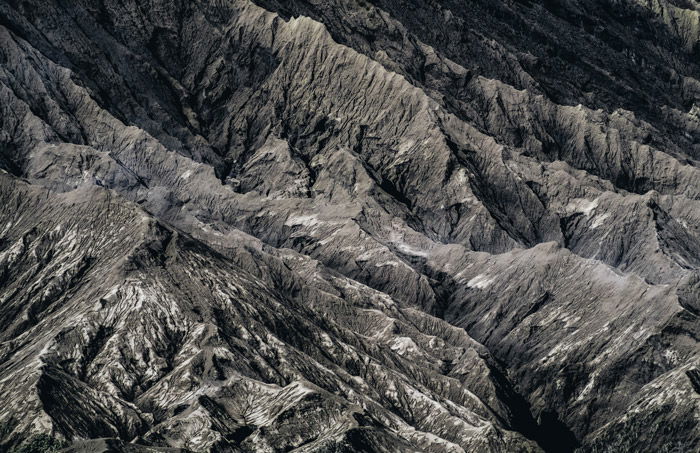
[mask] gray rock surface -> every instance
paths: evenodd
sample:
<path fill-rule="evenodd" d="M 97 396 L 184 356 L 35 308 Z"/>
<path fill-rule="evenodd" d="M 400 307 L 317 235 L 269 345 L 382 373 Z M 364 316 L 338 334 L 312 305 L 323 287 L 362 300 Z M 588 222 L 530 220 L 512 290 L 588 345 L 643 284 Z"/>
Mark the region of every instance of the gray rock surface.
<path fill-rule="evenodd" d="M 115 2 L 8 1 L 0 3 L 0 366 L 0 449 L 16 449 L 42 433 L 70 443 L 69 451 L 358 451 L 483 452 L 528 451 L 694 451 L 700 448 L 700 124 L 700 53 L 697 1 L 584 0 L 443 2 L 226 0 Z"/>

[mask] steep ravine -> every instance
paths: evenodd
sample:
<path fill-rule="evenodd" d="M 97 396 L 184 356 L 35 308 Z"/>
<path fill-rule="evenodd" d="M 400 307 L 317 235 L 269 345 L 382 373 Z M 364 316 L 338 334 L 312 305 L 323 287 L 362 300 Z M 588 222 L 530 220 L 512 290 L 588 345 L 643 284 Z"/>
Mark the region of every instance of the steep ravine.
<path fill-rule="evenodd" d="M 0 4 L 0 322 L 0 448 L 9 450 L 48 435 L 78 451 L 148 451 L 149 447 L 190 451 L 484 451 L 693 451 L 700 447 L 698 288 L 700 260 L 700 117 L 700 81 L 692 7 L 664 1 L 561 0 L 542 2 L 249 1 L 41 2 L 11 0 Z"/>

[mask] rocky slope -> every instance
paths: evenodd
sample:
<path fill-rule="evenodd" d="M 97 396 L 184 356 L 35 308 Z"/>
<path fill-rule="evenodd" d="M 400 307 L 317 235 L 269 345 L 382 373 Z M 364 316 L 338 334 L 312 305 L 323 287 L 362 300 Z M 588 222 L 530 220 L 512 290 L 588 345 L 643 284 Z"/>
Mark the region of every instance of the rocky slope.
<path fill-rule="evenodd" d="M 22 448 L 44 433 L 78 451 L 596 451 L 693 451 L 700 448 L 700 79 L 697 2 L 612 0 L 500 1 L 327 1 L 225 0 L 118 2 L 7 1 L 0 4 L 0 402 L 0 449 Z"/>

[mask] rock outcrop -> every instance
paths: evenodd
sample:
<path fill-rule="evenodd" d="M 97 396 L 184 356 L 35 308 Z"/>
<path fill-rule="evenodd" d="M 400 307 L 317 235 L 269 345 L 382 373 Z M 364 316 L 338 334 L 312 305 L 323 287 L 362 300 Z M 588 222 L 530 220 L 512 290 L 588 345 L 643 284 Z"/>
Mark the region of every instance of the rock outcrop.
<path fill-rule="evenodd" d="M 484 451 L 693 451 L 700 448 L 700 152 L 698 6 L 694 1 L 581 0 L 440 2 L 226 0 L 115 2 L 7 1 L 0 5 L 0 408 L 0 448 L 17 448 L 47 433 L 72 451 Z"/>

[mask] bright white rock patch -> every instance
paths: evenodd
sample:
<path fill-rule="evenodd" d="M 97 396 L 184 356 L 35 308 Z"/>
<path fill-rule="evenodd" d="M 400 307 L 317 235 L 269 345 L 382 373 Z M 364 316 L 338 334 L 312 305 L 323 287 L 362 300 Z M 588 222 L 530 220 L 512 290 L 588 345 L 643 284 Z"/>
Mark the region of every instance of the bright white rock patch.
<path fill-rule="evenodd" d="M 471 288 L 484 289 L 488 287 L 495 281 L 495 277 L 489 277 L 484 274 L 480 274 L 468 281 L 467 286 Z"/>

